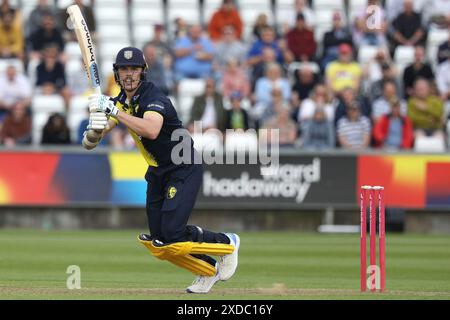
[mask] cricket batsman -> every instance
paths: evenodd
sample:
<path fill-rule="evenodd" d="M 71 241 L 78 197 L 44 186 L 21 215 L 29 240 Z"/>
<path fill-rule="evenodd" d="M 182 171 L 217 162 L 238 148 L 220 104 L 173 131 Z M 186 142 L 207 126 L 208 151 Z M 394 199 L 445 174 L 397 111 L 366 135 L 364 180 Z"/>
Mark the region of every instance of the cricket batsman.
<path fill-rule="evenodd" d="M 147 183 L 146 210 L 150 235 L 142 234 L 137 238 L 155 257 L 172 263 L 191 272 L 197 276 L 193 283 L 185 290 L 189 293 L 207 293 L 218 280 L 224 281 L 232 277 L 237 269 L 240 240 L 238 235 L 230 233 L 217 233 L 205 230 L 199 227 L 187 224 L 196 200 L 197 194 L 202 183 L 203 171 L 201 164 L 195 164 L 193 155 L 188 163 L 175 164 L 171 157 L 172 149 L 180 142 L 171 140 L 173 131 L 184 128 L 171 101 L 153 83 L 145 81 L 148 66 L 141 50 L 133 47 L 125 47 L 118 52 L 113 68 L 115 79 L 122 91 L 115 98 L 96 94 L 89 97 L 90 120 L 82 144 L 88 150 L 93 149 L 108 132 L 120 122 L 125 125 L 133 138 L 138 149 L 149 165 L 145 177 Z M 191 155 L 195 154 L 192 137 L 188 136 Z M 218 256 L 217 261 L 210 256 Z"/>

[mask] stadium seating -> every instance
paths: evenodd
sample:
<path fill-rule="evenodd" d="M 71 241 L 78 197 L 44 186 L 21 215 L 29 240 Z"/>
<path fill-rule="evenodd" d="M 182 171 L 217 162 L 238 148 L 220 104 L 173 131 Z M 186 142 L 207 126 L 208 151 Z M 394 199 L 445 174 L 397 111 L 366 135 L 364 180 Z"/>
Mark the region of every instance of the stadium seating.
<path fill-rule="evenodd" d="M 0 74 L 3 74 L 7 68 L 7 67 L 11 65 L 15 67 L 18 73 L 23 73 L 24 71 L 24 67 L 22 61 L 19 59 L 0 59 Z"/>
<path fill-rule="evenodd" d="M 206 26 L 209 22 L 211 18 L 214 13 L 220 6 L 223 1 L 224 0 L 207 0 L 209 1 L 204 1 L 202 8 L 202 20 Z"/>
<path fill-rule="evenodd" d="M 294 7 L 294 1 L 292 0 L 276 0 L 275 3 L 274 9 L 275 15 L 275 20 L 277 24 L 278 25 L 283 24 L 281 23 L 285 22 L 286 18 L 287 17 L 291 15 Z"/>
<path fill-rule="evenodd" d="M 78 42 L 74 41 L 71 41 L 66 43 L 64 50 L 69 60 L 76 59 L 78 59 L 82 57 L 81 51 L 79 46 Z"/>
<path fill-rule="evenodd" d="M 131 21 L 133 21 L 132 27 L 134 44 L 138 47 L 142 47 L 143 44 L 148 41 L 153 37 L 154 25 L 157 24 L 165 25 L 166 21 L 164 13 L 164 8 L 162 0 L 138 0 L 132 2 L 131 11 Z"/>
<path fill-rule="evenodd" d="M 379 49 L 377 46 L 361 45 L 358 51 L 358 62 L 362 65 L 366 64 L 368 62 L 375 57 L 375 56 Z"/>
<path fill-rule="evenodd" d="M 429 137 L 423 136 L 425 137 L 419 137 L 415 138 L 414 151 L 422 153 L 441 153 L 446 151 L 446 147 L 444 139 L 436 137 Z"/>
<path fill-rule="evenodd" d="M 314 0 L 312 8 L 316 11 L 325 10 L 333 11 L 338 10 L 344 12 L 345 10 L 345 5 L 344 0 Z"/>
<path fill-rule="evenodd" d="M 98 38 L 102 41 L 117 41 L 129 43 L 130 39 L 129 29 L 126 23 L 116 23 L 108 21 L 102 23 L 98 25 L 97 30 Z"/>
<path fill-rule="evenodd" d="M 167 0 L 167 8 L 168 22 L 170 27 L 172 25 L 174 20 L 178 17 L 182 17 L 187 23 L 192 24 L 200 24 L 200 5 L 198 0 Z"/>
<path fill-rule="evenodd" d="M 77 141 L 78 130 L 80 123 L 83 119 L 87 118 L 87 114 L 88 98 L 83 96 L 82 96 L 72 98 L 67 118 L 67 122 L 71 132 L 72 141 Z"/>
<path fill-rule="evenodd" d="M 358 14 L 365 8 L 367 4 L 367 0 L 349 0 L 348 18 L 349 24 L 353 24 L 354 21 Z M 394 0 L 397 1 L 399 0 Z"/>
<path fill-rule="evenodd" d="M 97 50 L 100 61 L 114 61 L 118 51 L 124 47 L 128 46 L 131 44 L 130 43 L 122 41 L 113 41 L 109 42 L 105 41 L 100 41 L 99 45 Z"/>
<path fill-rule="evenodd" d="M 437 57 L 438 47 L 449 39 L 449 30 L 439 29 L 431 29 L 429 31 L 427 43 L 427 56 L 431 63 L 434 69 L 436 67 L 437 63 Z"/>
<path fill-rule="evenodd" d="M 315 35 L 315 39 L 317 43 L 321 43 L 323 39 L 325 33 L 331 30 L 332 28 L 332 21 L 333 11 L 331 10 L 321 10 L 323 9 L 315 11 L 316 15 L 316 26 L 314 31 Z"/>
<path fill-rule="evenodd" d="M 394 57 L 394 61 L 398 71 L 399 76 L 404 74 L 403 73 L 404 69 L 414 61 L 414 47 L 410 46 L 400 46 L 396 48 L 396 49 Z"/>
<path fill-rule="evenodd" d="M 205 86 L 205 80 L 201 79 L 184 79 L 179 82 L 178 93 L 178 105 L 181 116 L 183 122 L 187 122 L 189 117 L 193 101 L 196 96 L 200 95 L 204 92 Z"/>

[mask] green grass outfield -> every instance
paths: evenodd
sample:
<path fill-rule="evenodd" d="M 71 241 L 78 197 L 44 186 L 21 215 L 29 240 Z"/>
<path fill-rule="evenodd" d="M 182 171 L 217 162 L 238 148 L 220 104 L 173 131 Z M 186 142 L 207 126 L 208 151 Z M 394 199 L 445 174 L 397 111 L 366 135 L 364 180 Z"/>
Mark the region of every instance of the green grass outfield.
<path fill-rule="evenodd" d="M 330 235 L 306 233 L 282 232 L 241 233 L 240 267 L 234 277 L 226 282 L 218 282 L 208 295 L 188 295 L 183 290 L 193 281 L 193 275 L 166 262 L 155 259 L 137 240 L 138 231 L 35 231 L 18 229 L 14 230 L 0 230 L 0 299 L 211 299 L 245 299 L 249 300 L 266 299 L 450 299 L 450 236 L 387 234 L 387 293 L 359 293 L 359 235 Z M 78 265 L 81 269 L 81 290 L 68 290 L 66 286 L 66 270 L 69 265 Z"/>

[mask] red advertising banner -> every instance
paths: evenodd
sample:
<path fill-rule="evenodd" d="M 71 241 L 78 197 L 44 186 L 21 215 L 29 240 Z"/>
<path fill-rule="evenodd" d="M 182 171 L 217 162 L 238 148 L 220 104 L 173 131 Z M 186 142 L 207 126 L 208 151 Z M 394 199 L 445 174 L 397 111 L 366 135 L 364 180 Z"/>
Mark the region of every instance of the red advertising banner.
<path fill-rule="evenodd" d="M 387 155 L 373 156 L 358 156 L 358 186 L 365 185 L 379 185 L 385 187 L 385 200 L 387 206 L 396 207 L 420 209 L 427 208 L 450 208 L 450 156 L 397 155 Z M 356 194 L 360 191 L 356 189 Z"/>

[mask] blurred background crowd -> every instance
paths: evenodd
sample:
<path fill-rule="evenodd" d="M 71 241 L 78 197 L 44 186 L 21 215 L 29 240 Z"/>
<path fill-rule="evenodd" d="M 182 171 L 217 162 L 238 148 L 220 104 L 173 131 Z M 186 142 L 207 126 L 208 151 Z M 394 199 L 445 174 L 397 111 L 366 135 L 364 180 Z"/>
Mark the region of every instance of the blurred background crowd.
<path fill-rule="evenodd" d="M 441 152 L 448 150 L 450 131 L 450 0 L 248 0 L 93 0 L 89 1 L 45 0 L 20 1 L 2 0 L 0 7 L 0 141 L 3 146 L 62 144 L 79 144 L 87 122 L 87 96 L 91 93 L 81 62 L 81 55 L 65 11 L 66 6 L 74 3 L 80 6 L 94 38 L 102 76 L 103 93 L 113 96 L 120 92 L 112 74 L 112 66 L 116 53 L 121 47 L 133 45 L 142 49 L 149 64 L 148 80 L 153 82 L 170 97 L 186 127 L 194 133 L 194 121 L 202 121 L 204 135 L 194 134 L 195 145 L 221 143 L 209 129 L 279 129 L 280 146 L 302 150 L 359 149 L 375 148 Z M 119 125 L 101 145 L 119 149 L 133 149 L 134 145 L 125 128 Z M 254 137 L 244 134 L 238 139 L 253 141 Z"/>

